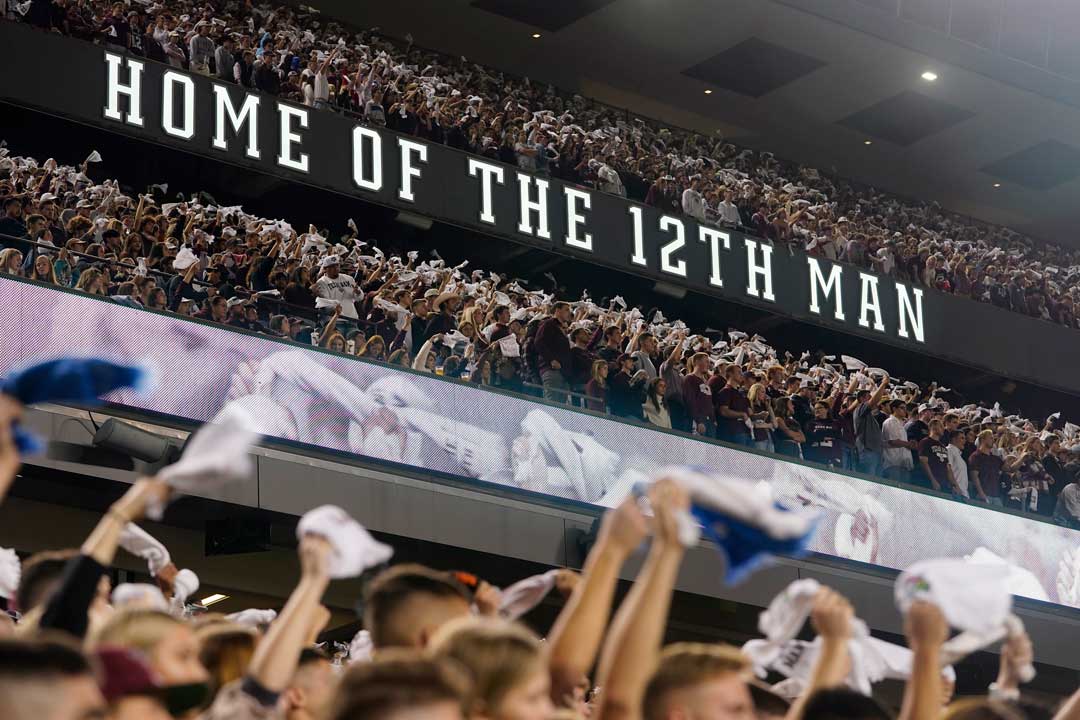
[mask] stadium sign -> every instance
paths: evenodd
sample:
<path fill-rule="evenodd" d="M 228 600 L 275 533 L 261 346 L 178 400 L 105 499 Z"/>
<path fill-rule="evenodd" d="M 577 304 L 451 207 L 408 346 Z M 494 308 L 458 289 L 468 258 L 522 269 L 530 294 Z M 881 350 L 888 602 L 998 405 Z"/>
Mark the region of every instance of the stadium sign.
<path fill-rule="evenodd" d="M 39 72 L 0 75 L 0 99 L 282 178 L 363 199 L 505 239 L 567 255 L 786 316 L 1047 385 L 1079 391 L 1080 346 L 1074 332 L 984 304 L 912 286 L 848 265 L 831 263 L 733 231 L 708 226 L 612 195 L 567 183 L 416 138 L 359 124 L 342 114 L 300 106 L 210 78 L 9 22 L 0 24 L 0 53 L 13 68 L 32 56 Z M 995 337 L 1023 337 L 1025 342 L 1001 343 Z"/>
<path fill-rule="evenodd" d="M 327 114 L 245 91 L 230 83 L 206 81 L 174 69 L 164 69 L 144 61 L 105 50 L 103 54 L 106 81 L 102 114 L 106 121 L 143 129 L 155 128 L 174 141 L 227 153 L 241 151 L 246 159 L 274 166 L 277 171 L 309 175 L 317 184 L 335 184 L 331 167 L 349 162 L 349 192 L 409 206 L 422 215 L 433 214 L 462 225 L 483 227 L 488 232 L 593 256 L 630 271 L 657 273 L 670 280 L 727 297 L 735 295 L 777 305 L 794 314 L 828 315 L 840 322 L 856 323 L 861 328 L 925 344 L 923 291 L 850 268 L 850 274 L 858 276 L 859 290 L 853 306 L 845 308 L 843 298 L 845 266 L 832 264 L 825 271 L 820 260 L 800 254 L 808 279 L 807 292 L 796 295 L 797 285 L 775 283 L 773 247 L 765 242 L 588 190 L 386 131 L 352 123 L 337 115 L 333 135 L 324 135 L 313 128 L 314 117 Z M 472 195 L 471 202 L 440 205 L 439 196 L 452 186 Z M 621 217 L 609 212 L 598 216 L 592 208 L 611 199 L 623 207 Z M 881 299 L 883 281 L 895 295 L 893 314 L 887 318 Z M 729 268 L 730 263 L 744 264 L 743 282 L 735 282 Z M 149 105 L 150 81 L 161 104 Z M 208 126 L 196 119 L 208 116 Z"/>

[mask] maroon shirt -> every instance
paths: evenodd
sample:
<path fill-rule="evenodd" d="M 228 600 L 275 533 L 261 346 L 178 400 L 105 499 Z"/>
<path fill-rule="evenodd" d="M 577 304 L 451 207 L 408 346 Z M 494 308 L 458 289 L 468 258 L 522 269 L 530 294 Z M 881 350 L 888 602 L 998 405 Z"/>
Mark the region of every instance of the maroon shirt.
<path fill-rule="evenodd" d="M 697 375 L 691 374 L 685 377 L 682 384 L 683 401 L 688 415 L 694 423 L 711 422 L 715 420 L 712 395 L 708 383 Z"/>
<path fill-rule="evenodd" d="M 742 391 L 729 385 L 725 386 L 716 396 L 714 402 L 717 412 L 718 427 L 723 437 L 731 437 L 750 434 L 743 419 L 726 418 L 721 415 L 720 408 L 725 407 L 732 411 L 749 413 L 749 403 Z"/>
<path fill-rule="evenodd" d="M 969 457 L 968 462 L 969 470 L 977 473 L 980 486 L 987 497 L 998 497 L 1000 493 L 1000 479 L 1003 466 L 1003 460 L 994 454 L 975 451 Z"/>

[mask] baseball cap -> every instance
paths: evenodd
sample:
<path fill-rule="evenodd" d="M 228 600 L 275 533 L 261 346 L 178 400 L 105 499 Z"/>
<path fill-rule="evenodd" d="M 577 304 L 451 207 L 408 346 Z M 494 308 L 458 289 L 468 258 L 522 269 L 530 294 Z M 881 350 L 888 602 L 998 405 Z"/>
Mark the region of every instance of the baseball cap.
<path fill-rule="evenodd" d="M 104 646 L 94 653 L 99 667 L 99 686 L 107 702 L 111 703 L 130 696 L 148 696 L 158 698 L 172 716 L 178 717 L 202 705 L 208 693 L 208 686 L 204 683 L 166 686 L 162 684 L 139 654 L 129 649 L 116 646 Z"/>

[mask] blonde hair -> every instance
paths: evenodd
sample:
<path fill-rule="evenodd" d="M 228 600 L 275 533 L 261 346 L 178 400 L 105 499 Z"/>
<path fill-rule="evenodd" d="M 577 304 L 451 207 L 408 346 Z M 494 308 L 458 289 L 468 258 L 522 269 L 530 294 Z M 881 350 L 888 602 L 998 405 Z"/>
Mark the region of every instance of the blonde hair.
<path fill-rule="evenodd" d="M 211 690 L 213 695 L 227 684 L 245 676 L 256 646 L 257 634 L 253 629 L 229 622 L 218 622 L 205 625 L 197 630 L 196 634 L 200 647 L 199 660 L 207 669 L 211 678 Z"/>
<path fill-rule="evenodd" d="M 164 612 L 156 610 L 137 609 L 117 612 L 96 632 L 91 640 L 91 646 L 114 645 L 137 650 L 148 656 L 152 654 L 157 645 L 169 632 L 184 625 L 183 622 Z"/>
<path fill-rule="evenodd" d="M 643 717 L 647 720 L 663 717 L 668 696 L 674 691 L 694 686 L 721 675 L 734 674 L 750 678 L 750 663 L 737 647 L 723 644 L 676 643 L 667 647 L 662 651 L 657 668 L 646 686 L 643 704 Z"/>
<path fill-rule="evenodd" d="M 748 393 L 747 398 L 752 405 L 757 403 L 759 396 L 765 394 L 765 386 L 759 383 L 754 383 L 751 387 Z"/>
<path fill-rule="evenodd" d="M 469 714 L 490 713 L 497 707 L 505 695 L 539 669 L 545 668 L 540 639 L 524 626 L 512 622 L 488 618 L 464 617 L 444 624 L 433 636 L 430 646 L 432 652 L 437 658 L 454 660 L 470 673 L 473 686 L 469 702 Z"/>
<path fill-rule="evenodd" d="M 945 710 L 942 716 L 942 720 L 1021 720 L 1025 715 L 1007 704 L 982 698 L 973 698 L 960 700 L 949 705 Z"/>

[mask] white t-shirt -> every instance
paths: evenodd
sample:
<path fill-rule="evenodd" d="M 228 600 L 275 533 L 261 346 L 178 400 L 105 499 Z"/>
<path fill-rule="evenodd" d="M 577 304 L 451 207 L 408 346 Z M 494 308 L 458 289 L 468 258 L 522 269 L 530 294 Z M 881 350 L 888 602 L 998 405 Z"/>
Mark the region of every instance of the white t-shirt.
<path fill-rule="evenodd" d="M 913 466 L 911 451 L 904 447 L 890 447 L 889 440 L 898 440 L 907 441 L 907 434 L 904 427 L 904 423 L 891 414 L 882 424 L 881 433 L 883 452 L 883 468 L 898 467 L 911 470 Z"/>
<path fill-rule="evenodd" d="M 322 73 L 316 73 L 313 80 L 314 94 L 314 100 L 319 101 L 328 101 L 329 97 L 329 86 L 327 74 Z"/>
<path fill-rule="evenodd" d="M 682 205 L 684 213 L 700 221 L 704 221 L 705 217 L 705 208 L 703 198 L 701 193 L 691 188 L 683 191 L 682 200 Z"/>
<path fill-rule="evenodd" d="M 947 447 L 948 461 L 955 481 L 964 497 L 970 497 L 968 490 L 968 475 L 966 462 L 964 460 L 961 451 L 954 445 L 949 443 Z"/>
<path fill-rule="evenodd" d="M 719 203 L 717 209 L 723 222 L 730 225 L 738 225 L 741 221 L 737 206 L 735 204 L 725 200 Z"/>
<path fill-rule="evenodd" d="M 356 298 L 356 287 L 355 280 L 350 276 L 339 273 L 338 277 L 332 279 L 324 275 L 316 282 L 315 289 L 317 297 L 325 300 L 334 301 L 342 306 L 341 316 L 352 319 L 358 319 L 357 313 L 354 302 Z M 333 303 L 323 306 L 331 306 Z M 317 307 L 321 306 L 317 302 Z"/>

